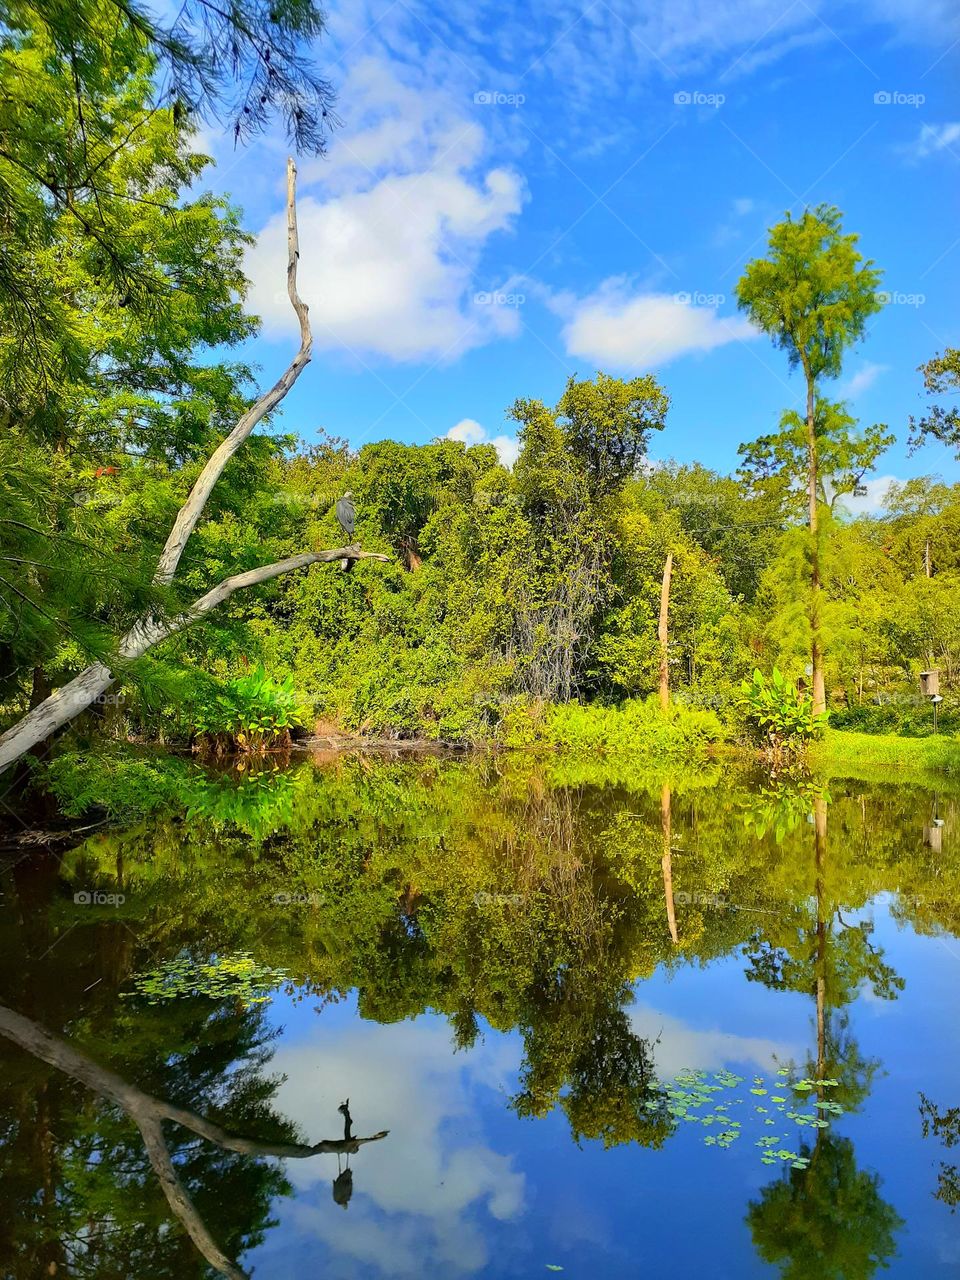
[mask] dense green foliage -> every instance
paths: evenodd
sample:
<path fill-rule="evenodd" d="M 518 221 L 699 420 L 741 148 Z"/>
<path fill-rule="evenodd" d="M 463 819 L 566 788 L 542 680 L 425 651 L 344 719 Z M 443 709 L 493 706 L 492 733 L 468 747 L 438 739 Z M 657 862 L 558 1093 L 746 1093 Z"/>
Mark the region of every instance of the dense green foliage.
<path fill-rule="evenodd" d="M 741 722 L 740 685 L 758 666 L 804 684 L 810 631 L 804 605 L 805 531 L 773 497 L 701 469 L 666 465 L 625 483 L 613 497 L 580 500 L 576 517 L 591 525 L 585 536 L 567 514 L 531 516 L 526 431 L 520 463 L 509 473 L 486 446 L 377 444 L 352 455 L 335 441 L 265 463 L 268 496 L 252 496 L 249 520 L 203 530 L 199 540 L 217 537 L 224 572 L 241 560 L 240 527 L 272 525 L 277 555 L 338 541 L 331 503 L 347 487 L 355 493 L 362 545 L 394 555 L 392 566 L 362 567 L 347 575 L 320 567 L 233 603 L 211 622 L 146 658 L 113 718 L 135 734 L 190 737 L 189 715 L 177 728 L 176 704 L 195 703 L 197 683 L 207 672 L 224 681 L 240 673 L 245 659 L 261 661 L 276 680 L 293 677 L 292 694 L 308 721 L 364 733 L 466 740 L 495 737 L 520 746 L 549 738 L 547 705 L 574 699 L 614 706 L 655 693 L 658 668 L 656 622 L 665 553 L 674 550 L 669 656 L 674 703 L 717 711 L 737 732 Z M 880 516 L 852 521 L 831 517 L 823 561 L 828 690 L 835 713 L 851 728 L 922 732 L 933 719 L 916 677 L 931 664 L 941 670 L 943 730 L 950 731 L 960 660 L 960 490 L 925 480 L 893 492 Z M 932 574 L 925 576 L 925 549 L 929 537 Z M 629 720 L 617 732 L 623 742 L 633 731 Z"/>
<path fill-rule="evenodd" d="M 254 752 L 289 744 L 291 729 L 303 727 L 303 714 L 295 700 L 292 675 L 279 682 L 270 677 L 261 665 L 229 680 L 208 700 L 191 708 L 190 719 L 197 736 L 211 748 Z"/>

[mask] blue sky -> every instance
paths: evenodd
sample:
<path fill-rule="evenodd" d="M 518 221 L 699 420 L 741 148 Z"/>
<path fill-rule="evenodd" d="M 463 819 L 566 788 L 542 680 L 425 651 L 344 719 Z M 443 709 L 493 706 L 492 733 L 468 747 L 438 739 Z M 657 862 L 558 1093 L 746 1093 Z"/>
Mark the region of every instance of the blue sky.
<path fill-rule="evenodd" d="M 960 465 L 939 446 L 906 455 L 907 420 L 922 404 L 918 365 L 946 345 L 960 345 L 956 282 L 960 256 L 960 92 L 960 9 L 950 0 L 862 0 L 857 5 L 806 0 L 536 1 L 508 6 L 486 0 L 362 0 L 330 9 L 330 30 L 317 47 L 318 62 L 339 90 L 342 123 L 324 160 L 304 159 L 300 165 L 301 288 L 314 320 L 316 358 L 285 406 L 283 427 L 310 439 L 320 427 L 357 445 L 387 437 L 419 443 L 452 431 L 462 439 L 495 438 L 509 460 L 513 431 L 504 411 L 520 395 L 555 403 L 569 374 L 656 372 L 673 399 L 668 425 L 653 454 L 732 470 L 738 444 L 771 429 L 802 392 L 784 357 L 737 314 L 733 289 L 746 261 L 764 252 L 766 229 L 786 211 L 825 201 L 838 205 L 865 254 L 882 266 L 891 300 L 849 359 L 837 390 L 864 423 L 886 422 L 899 442 L 883 459 L 866 505 L 873 505 L 889 477 L 933 472 L 960 480 Z M 211 130 L 201 140 L 219 161 L 210 182 L 236 199 L 258 241 L 248 258 L 253 307 L 265 320 L 253 354 L 267 378 L 281 369 L 296 342 L 283 287 L 283 139 L 272 135 L 241 151 Z"/>

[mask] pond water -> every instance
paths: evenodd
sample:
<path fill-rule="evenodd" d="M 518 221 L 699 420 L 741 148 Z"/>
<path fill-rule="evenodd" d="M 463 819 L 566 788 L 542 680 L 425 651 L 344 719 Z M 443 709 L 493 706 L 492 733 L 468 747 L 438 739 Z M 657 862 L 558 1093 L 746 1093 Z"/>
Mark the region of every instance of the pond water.
<path fill-rule="evenodd" d="M 775 1277 L 795 1279 L 956 1276 L 960 1265 L 960 1025 L 960 869 L 958 792 L 854 779 L 754 779 L 725 764 L 667 778 L 619 768 L 499 757 L 382 759 L 354 756 L 250 773 L 205 775 L 187 763 L 148 761 L 133 782 L 154 810 L 92 831 L 82 844 L 5 853 L 0 904 L 0 1274 L 4 1277 L 311 1277 Z"/>

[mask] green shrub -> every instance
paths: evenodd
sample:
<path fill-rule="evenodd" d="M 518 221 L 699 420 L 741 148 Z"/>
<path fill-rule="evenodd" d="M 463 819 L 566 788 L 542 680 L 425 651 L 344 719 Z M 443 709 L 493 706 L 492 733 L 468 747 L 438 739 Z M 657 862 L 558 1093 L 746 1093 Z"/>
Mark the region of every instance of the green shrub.
<path fill-rule="evenodd" d="M 933 733 L 933 707 L 927 702 L 903 702 L 897 701 L 882 705 L 872 704 L 863 704 L 832 711 L 830 717 L 831 726 L 838 729 L 870 734 L 896 734 L 908 737 L 925 737 Z M 941 705 L 938 714 L 938 727 L 940 732 L 950 734 L 960 733 L 960 709 L 954 706 Z"/>
<path fill-rule="evenodd" d="M 726 735 L 721 722 L 713 711 L 673 705 L 666 713 L 662 711 L 655 696 L 645 700 L 628 700 L 617 707 L 572 703 L 550 707 L 546 713 L 542 738 L 548 743 L 569 752 L 650 756 L 676 759 L 691 758 L 704 754 L 708 746 L 723 740 Z"/>
<path fill-rule="evenodd" d="M 505 747 L 511 749 L 521 749 L 531 747 L 544 740 L 544 724 L 543 707 L 539 704 L 534 704 L 521 696 L 506 700 L 500 707 L 500 715 L 496 735 L 498 742 Z"/>
<path fill-rule="evenodd" d="M 279 682 L 267 675 L 262 664 L 230 680 L 198 703 L 192 714 L 192 727 L 195 734 L 217 749 L 257 752 L 290 742 L 291 729 L 304 727 L 304 710 L 294 691 L 292 674 Z"/>
<path fill-rule="evenodd" d="M 742 683 L 742 702 L 748 724 L 757 738 L 771 751 L 778 754 L 800 751 L 819 731 L 825 716 L 814 716 L 811 699 L 774 668 L 771 679 L 767 679 L 758 668 L 751 679 Z"/>

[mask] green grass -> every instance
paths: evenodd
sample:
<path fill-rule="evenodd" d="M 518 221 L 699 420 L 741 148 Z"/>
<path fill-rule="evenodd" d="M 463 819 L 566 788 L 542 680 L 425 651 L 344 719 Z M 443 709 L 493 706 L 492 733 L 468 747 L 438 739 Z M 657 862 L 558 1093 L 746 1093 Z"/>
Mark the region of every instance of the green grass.
<path fill-rule="evenodd" d="M 922 738 L 913 738 L 890 734 L 870 734 L 827 729 L 822 739 L 810 745 L 809 758 L 813 766 L 839 775 L 870 778 L 884 777 L 891 778 L 905 772 L 913 776 L 923 774 L 960 775 L 960 737 L 943 734 Z"/>

